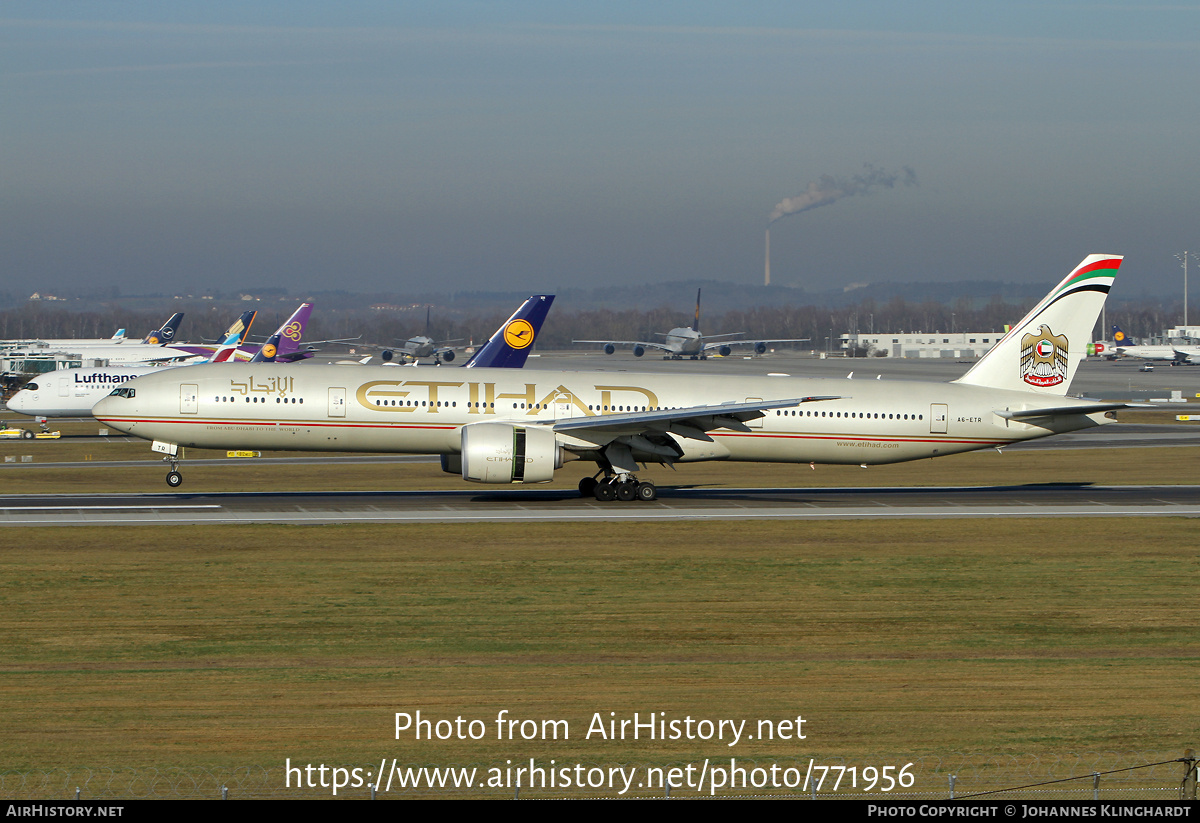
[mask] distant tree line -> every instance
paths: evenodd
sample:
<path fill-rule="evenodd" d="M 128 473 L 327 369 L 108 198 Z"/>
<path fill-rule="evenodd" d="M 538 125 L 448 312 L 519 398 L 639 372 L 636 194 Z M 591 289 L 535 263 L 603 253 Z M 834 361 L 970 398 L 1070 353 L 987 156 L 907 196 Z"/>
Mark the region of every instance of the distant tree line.
<path fill-rule="evenodd" d="M 1000 331 L 1005 324 L 1015 324 L 1030 308 L 996 298 L 977 304 L 962 298 L 948 303 L 907 301 L 899 297 L 880 304 L 871 299 L 849 307 L 784 305 L 725 311 L 706 307 L 700 327 L 703 334 L 743 332 L 745 338 L 811 338 L 802 348 L 824 349 L 828 338 L 848 333 Z M 195 341 L 215 338 L 248 306 L 235 300 L 219 304 L 174 305 L 157 311 L 124 309 L 115 305 L 88 311 L 71 311 L 32 302 L 22 308 L 0 311 L 0 339 L 99 338 L 111 336 L 117 328 L 127 328 L 127 337 L 138 338 L 162 323 L 173 310 L 186 311 L 179 339 Z M 318 302 L 305 337 L 310 340 L 358 338 L 365 344 L 392 346 L 414 336 L 427 334 L 439 341 L 457 339 L 482 343 L 516 307 L 463 311 L 434 306 L 427 331 L 424 306 L 395 309 L 323 309 Z M 555 304 L 537 341 L 540 349 L 570 348 L 574 339 L 656 341 L 670 328 L 692 325 L 693 314 L 668 308 L 571 310 Z M 1121 303 L 1108 311 L 1108 325 L 1115 323 L 1134 338 L 1159 336 L 1165 328 L 1181 323 L 1182 312 L 1156 304 Z M 273 300 L 261 309 L 251 336 L 263 339 L 285 320 L 299 301 Z"/>

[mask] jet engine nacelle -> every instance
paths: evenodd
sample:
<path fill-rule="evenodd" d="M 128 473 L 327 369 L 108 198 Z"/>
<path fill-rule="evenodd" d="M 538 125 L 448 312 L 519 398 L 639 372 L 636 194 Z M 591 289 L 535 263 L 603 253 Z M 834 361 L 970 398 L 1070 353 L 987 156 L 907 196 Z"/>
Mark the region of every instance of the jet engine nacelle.
<path fill-rule="evenodd" d="M 767 349 L 766 343 L 762 342 L 757 342 L 754 346 L 754 352 L 761 355 L 765 353 Z"/>
<path fill-rule="evenodd" d="M 451 349 L 442 353 L 441 358 L 443 360 L 446 362 L 452 362 L 455 358 L 455 354 Z"/>
<path fill-rule="evenodd" d="M 382 361 L 386 363 L 391 361 L 393 358 L 393 351 L 386 349 L 380 353 L 380 357 Z"/>
<path fill-rule="evenodd" d="M 645 351 L 644 347 L 640 346 L 635 346 L 633 349 L 633 354 L 637 357 L 641 357 L 644 355 Z"/>
<path fill-rule="evenodd" d="M 616 349 L 614 344 L 610 343 L 605 345 L 603 349 L 606 355 L 610 355 L 614 354 Z"/>
<path fill-rule="evenodd" d="M 721 356 L 726 357 L 730 356 L 732 352 L 731 347 L 726 345 L 721 345 L 718 350 Z"/>
<path fill-rule="evenodd" d="M 461 476 L 468 481 L 486 483 L 538 483 L 552 481 L 554 471 L 562 466 L 564 456 L 553 431 L 545 427 L 486 422 L 469 424 L 461 428 Z M 443 459 L 443 466 L 453 465 L 453 461 Z"/>

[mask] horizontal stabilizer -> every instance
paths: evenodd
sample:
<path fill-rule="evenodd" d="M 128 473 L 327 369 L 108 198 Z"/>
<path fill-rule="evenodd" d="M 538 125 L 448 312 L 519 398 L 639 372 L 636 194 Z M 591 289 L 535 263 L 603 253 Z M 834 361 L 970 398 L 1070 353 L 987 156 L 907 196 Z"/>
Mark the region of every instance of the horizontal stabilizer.
<path fill-rule="evenodd" d="M 1156 408 L 1151 404 L 1143 404 L 1113 402 L 1109 403 L 1098 403 L 1083 405 L 1052 407 L 1014 411 L 996 411 L 997 415 L 1005 419 L 1018 420 L 1030 418 L 1076 415 L 1087 415 L 1127 408 Z"/>

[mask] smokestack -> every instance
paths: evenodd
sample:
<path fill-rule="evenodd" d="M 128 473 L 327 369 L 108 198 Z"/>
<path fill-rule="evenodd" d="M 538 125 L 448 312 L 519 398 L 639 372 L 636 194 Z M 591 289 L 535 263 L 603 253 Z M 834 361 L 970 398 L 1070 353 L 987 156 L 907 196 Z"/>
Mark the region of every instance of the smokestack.
<path fill-rule="evenodd" d="M 765 258 L 765 280 L 764 285 L 769 287 L 770 283 L 770 240 L 769 227 L 766 231 Z"/>

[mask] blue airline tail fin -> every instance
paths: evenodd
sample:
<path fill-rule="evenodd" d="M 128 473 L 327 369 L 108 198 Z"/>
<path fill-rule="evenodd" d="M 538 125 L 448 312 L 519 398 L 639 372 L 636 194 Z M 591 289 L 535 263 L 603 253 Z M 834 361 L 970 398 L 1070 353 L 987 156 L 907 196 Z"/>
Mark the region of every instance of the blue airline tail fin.
<path fill-rule="evenodd" d="M 159 344 L 165 345 L 169 343 L 173 340 L 178 327 L 185 314 L 181 312 L 176 312 L 159 328 L 149 332 L 143 340 L 142 343 L 154 345 Z"/>
<path fill-rule="evenodd" d="M 238 345 L 245 339 L 256 316 L 257 310 L 246 310 L 225 332 L 219 342 L 221 346 L 232 345 Z"/>
<path fill-rule="evenodd" d="M 285 338 L 285 333 L 277 331 L 263 344 L 250 360 L 251 363 L 273 363 L 277 361 L 281 348 L 281 339 Z"/>
<path fill-rule="evenodd" d="M 529 297 L 518 309 L 463 366 L 467 368 L 477 367 L 522 368 L 552 304 L 555 296 L 542 294 Z"/>

